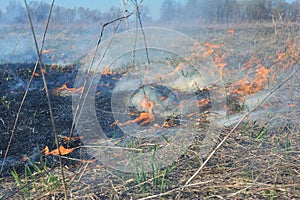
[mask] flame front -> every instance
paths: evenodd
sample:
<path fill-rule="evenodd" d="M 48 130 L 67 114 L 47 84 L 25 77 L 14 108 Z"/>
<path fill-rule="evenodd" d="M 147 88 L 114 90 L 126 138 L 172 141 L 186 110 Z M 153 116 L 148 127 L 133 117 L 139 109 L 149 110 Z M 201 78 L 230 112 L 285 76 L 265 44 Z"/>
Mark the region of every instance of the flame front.
<path fill-rule="evenodd" d="M 265 88 L 264 85 L 268 80 L 268 76 L 271 71 L 271 70 L 263 66 L 259 66 L 255 73 L 255 77 L 250 82 L 249 74 L 248 74 L 242 79 L 232 84 L 233 90 L 229 93 L 235 93 L 243 95 L 246 95 L 256 93 L 260 91 Z"/>

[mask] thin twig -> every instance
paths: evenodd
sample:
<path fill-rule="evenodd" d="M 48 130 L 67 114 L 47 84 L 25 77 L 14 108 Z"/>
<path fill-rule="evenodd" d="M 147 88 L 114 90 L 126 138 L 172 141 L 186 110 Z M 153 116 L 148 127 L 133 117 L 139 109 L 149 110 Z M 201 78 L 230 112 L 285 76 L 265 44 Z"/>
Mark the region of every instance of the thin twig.
<path fill-rule="evenodd" d="M 37 65 L 38 65 L 40 59 L 38 59 L 35 64 L 32 74 L 28 83 L 26 89 L 19 107 L 11 133 L 7 148 L 6 149 L 0 171 L 0 175 L 2 171 L 5 163 L 6 157 L 7 159 L 8 152 L 10 148 L 15 132 L 20 115 L 22 109 L 27 96 L 29 91 L 30 86 L 34 77 L 34 75 L 37 69 Z M 43 47 L 48 25 L 50 18 L 51 13 L 50 11 L 48 18 L 48 19 L 45 30 L 42 40 L 42 47 L 41 49 L 39 53 L 38 51 L 38 58 L 40 58 L 40 55 Z M 27 11 L 28 11 L 28 6 L 26 0 L 24 0 Z M 31 22 L 31 19 L 29 11 L 28 13 L 28 17 L 30 22 Z M 34 33 L 33 35 L 35 42 L 36 40 L 36 38 Z M 31 30 L 34 32 L 32 24 L 31 25 Z M 37 50 L 38 48 L 38 47 L 36 43 L 35 43 Z M 51 8 L 51 12 L 52 10 L 53 4 Z M 55 1 L 51 2 L 54 3 L 54 2 Z"/>
<path fill-rule="evenodd" d="M 71 126 L 69 134 L 70 139 L 71 138 L 73 131 L 80 118 L 80 115 L 82 111 L 85 101 L 93 83 L 94 78 L 95 76 L 95 72 L 92 77 L 91 83 L 89 85 L 86 90 L 86 92 L 84 96 L 83 97 L 84 92 L 82 93 L 81 94 L 79 98 L 78 103 L 75 110 L 74 119 Z M 120 21 L 119 22 L 118 26 L 123 19 L 126 19 L 130 17 L 135 11 L 133 10 L 132 12 L 125 16 L 120 17 L 113 20 L 102 25 L 102 26 L 94 52 L 91 62 L 88 69 L 87 74 L 90 74 L 92 70 L 93 65 L 95 61 L 97 51 L 99 47 L 102 40 L 103 34 L 106 27 L 118 21 Z M 113 40 L 111 40 L 100 61 L 100 63 L 98 63 L 98 67 L 101 64 L 103 59 L 107 52 L 112 41 Z M 84 82 L 83 87 L 85 89 L 88 83 L 88 77 L 87 77 Z M 81 102 L 82 100 L 82 104 Z"/>
<path fill-rule="evenodd" d="M 138 0 L 135 0 L 136 6 L 136 14 L 138 19 L 139 25 L 141 29 L 143 37 L 145 48 L 148 65 L 148 68 L 150 68 L 150 62 L 149 53 L 148 49 L 147 42 L 144 30 L 142 23 L 142 21 L 140 15 L 139 7 L 137 1 Z"/>
<path fill-rule="evenodd" d="M 147 68 L 150 69 L 150 65 L 151 63 L 150 61 L 148 49 L 147 42 L 144 30 L 142 23 L 142 21 L 140 15 L 139 6 L 140 6 L 137 2 L 137 0 L 135 0 L 134 3 L 134 4 L 136 8 L 136 13 L 137 21 L 139 24 L 140 28 L 142 32 L 144 43 L 145 49 L 147 60 L 148 65 Z M 144 87 L 142 87 L 142 92 L 143 90 L 144 97 L 147 102 L 149 101 L 149 98 L 148 98 Z M 135 47 L 133 52 L 134 60 L 134 65 L 137 70 L 137 67 L 135 63 L 135 54 L 136 50 Z M 140 81 L 142 86 L 144 86 L 144 83 L 141 77 L 138 75 Z M 135 44 L 136 46 L 137 36 L 137 29 L 136 32 Z"/>
<path fill-rule="evenodd" d="M 65 181 L 64 171 L 62 162 L 61 153 L 59 147 L 58 138 L 56 130 L 56 127 L 54 119 L 52 107 L 48 88 L 43 68 L 43 64 L 41 58 L 41 53 L 43 49 L 45 39 L 49 24 L 55 0 L 52 0 L 47 20 L 45 29 L 42 40 L 42 44 L 40 50 L 38 47 L 37 41 L 32 22 L 28 5 L 26 1 L 27 0 L 24 0 L 28 17 L 30 23 L 32 34 L 33 36 L 36 49 L 38 58 L 37 63 L 39 63 L 41 73 L 45 91 L 47 99 L 49 110 L 53 133 L 56 145 L 59 154 L 58 155 L 60 166 L 60 170 L 62 177 L 62 182 L 64 194 L 66 200 L 68 199 L 67 193 L 67 189 Z"/>

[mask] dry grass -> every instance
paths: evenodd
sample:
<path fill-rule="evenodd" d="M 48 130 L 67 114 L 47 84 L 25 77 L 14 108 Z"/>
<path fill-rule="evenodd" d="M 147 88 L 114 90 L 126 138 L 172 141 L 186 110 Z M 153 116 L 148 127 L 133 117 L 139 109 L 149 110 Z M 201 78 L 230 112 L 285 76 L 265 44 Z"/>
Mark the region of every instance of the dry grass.
<path fill-rule="evenodd" d="M 246 124 L 242 124 L 214 155 L 212 158 L 194 180 L 181 191 L 181 199 L 196 199 L 200 197 L 204 199 L 298 199 L 300 195 L 300 161 L 299 130 L 297 126 L 271 128 L 261 139 L 257 139 L 257 135 L 261 127 L 258 126 L 254 128 Z M 68 194 L 71 199 L 133 199 L 146 198 L 152 195 L 156 195 L 155 200 L 161 194 L 161 199 L 174 199 L 177 195 L 179 190 L 185 183 L 197 170 L 201 164 L 198 154 L 195 150 L 199 148 L 199 142 L 195 141 L 184 156 L 182 156 L 169 167 L 169 172 L 165 175 L 163 184 L 161 177 L 154 180 L 151 174 L 147 174 L 147 180 L 141 184 L 137 180 L 133 174 L 127 174 L 113 170 L 106 166 L 96 163 L 84 164 L 74 172 L 66 169 L 67 174 Z M 44 191 L 32 191 L 30 199 L 59 199 L 63 194 L 59 187 L 50 192 Z M 19 188 L 11 177 L 2 181 L 1 187 L 14 193 L 11 199 L 17 199 L 25 197 L 22 190 L 14 190 Z M 220 140 L 228 133 L 229 129 L 224 129 L 220 136 Z M 38 183 L 41 178 L 39 178 L 33 182 Z M 58 171 L 53 172 L 58 175 Z"/>
<path fill-rule="evenodd" d="M 92 163 L 84 163 L 76 169 L 65 169 L 66 182 L 68 189 L 69 199 L 173 199 L 179 196 L 183 199 L 300 199 L 300 131 L 298 122 L 299 112 L 299 88 L 297 84 L 299 72 L 289 84 L 290 91 L 294 91 L 291 97 L 296 105 L 285 112 L 280 112 L 271 117 L 264 116 L 256 125 L 251 119 L 241 124 L 230 136 L 216 152 L 200 172 L 188 185 L 184 185 L 195 173 L 204 161 L 199 158 L 199 151 L 202 142 L 196 139 L 186 152 L 169 167 L 157 170 L 156 174 L 150 173 L 139 179 L 136 175 L 116 171 L 98 162 Z M 277 84 L 282 78 L 282 66 L 286 64 L 291 57 L 284 61 L 272 62 L 270 56 L 273 60 L 289 46 L 289 41 L 297 41 L 300 35 L 292 35 L 296 33 L 288 30 L 289 35 L 273 35 L 267 38 L 265 32 L 257 32 L 249 37 L 249 32 L 239 33 L 235 36 L 229 35 L 225 36 L 217 31 L 204 40 L 222 43 L 223 47 L 213 53 L 215 57 L 226 55 L 228 64 L 233 67 L 228 69 L 238 69 L 239 63 L 243 63 L 253 56 L 261 60 L 264 65 L 276 69 L 273 73 L 278 73 L 278 78 L 274 80 Z M 5 195 L 4 199 L 18 199 L 25 198 L 23 192 L 12 177 L 0 178 L 0 196 Z M 40 190 L 31 190 L 29 199 L 62 199 L 64 195 L 61 185 L 50 191 L 44 190 L 41 184 Z M 219 143 L 230 132 L 232 127 L 220 129 Z M 282 95 L 277 95 L 268 105 L 276 105 L 281 99 Z M 48 177 L 49 173 L 31 180 L 37 184 L 41 183 L 42 178 Z M 297 42 L 293 53 L 290 48 L 289 53 L 299 54 L 300 46 Z M 56 176 L 60 177 L 58 169 L 48 169 Z M 251 51 L 244 46 L 253 44 Z M 262 134 L 262 127 L 268 131 Z M 241 47 L 246 51 L 241 53 Z M 286 103 L 291 106 L 291 101 Z M 284 91 L 280 89 L 279 94 Z M 296 61 L 293 65 L 300 62 Z"/>

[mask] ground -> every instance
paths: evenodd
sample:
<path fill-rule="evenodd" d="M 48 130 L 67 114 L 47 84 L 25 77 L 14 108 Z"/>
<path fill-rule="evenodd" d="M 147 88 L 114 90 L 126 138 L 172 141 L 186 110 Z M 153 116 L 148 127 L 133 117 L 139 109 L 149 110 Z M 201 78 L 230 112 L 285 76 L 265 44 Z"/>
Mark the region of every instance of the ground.
<path fill-rule="evenodd" d="M 222 143 L 211 158 L 207 155 L 198 157 L 203 145 L 203 133 L 206 127 L 199 126 L 193 141 L 185 151 L 169 165 L 157 169 L 154 162 L 154 171 L 147 173 L 139 169 L 132 173 L 120 172 L 87 154 L 82 148 L 76 148 L 81 145 L 81 138 L 75 139 L 67 146 L 66 136 L 70 133 L 73 118 L 71 93 L 74 89 L 74 82 L 79 65 L 75 63 L 71 65 L 57 66 L 46 65 L 46 79 L 49 90 L 59 142 L 69 148 L 75 148 L 71 153 L 63 156 L 64 172 L 69 198 L 80 199 L 173 199 L 181 197 L 183 199 L 196 199 L 200 197 L 206 199 L 296 199 L 300 198 L 299 116 L 299 69 L 292 77 L 287 77 L 299 67 L 299 34 L 296 30 L 297 25 L 286 26 L 275 33 L 273 28 L 264 24 L 259 24 L 246 27 L 234 25 L 230 27 L 218 26 L 198 30 L 190 34 L 199 41 L 194 47 L 205 56 L 211 56 L 218 68 L 218 76 L 222 76 L 225 90 L 231 99 L 227 99 L 228 114 L 235 116 L 239 119 L 252 108 L 242 107 L 250 102 L 248 96 L 258 99 L 258 94 L 273 94 L 268 100 L 235 128 L 235 123 L 220 127 L 214 127 L 218 133 L 213 148 Z M 0 199 L 14 199 L 25 198 L 32 199 L 63 198 L 62 176 L 60 171 L 58 157 L 54 155 L 45 155 L 40 151 L 48 145 L 50 151 L 56 148 L 47 100 L 40 70 L 35 75 L 19 119 L 0 181 Z M 0 131 L 1 163 L 3 159 L 11 133 L 26 86 L 35 64 L 17 63 L 0 65 L 2 78 L 0 95 L 1 101 Z M 95 93 L 98 120 L 109 138 L 123 138 L 122 132 L 110 125 L 115 122 L 108 103 L 111 97 L 109 91 L 122 74 L 111 74 L 105 75 Z M 150 141 L 132 141 L 135 143 L 125 147 L 142 148 Z M 18 176 L 11 177 L 12 165 L 17 170 Z M 29 158 L 36 163 L 28 170 L 25 166 L 30 163 Z M 287 82 L 275 91 L 271 91 L 287 78 Z M 139 113 L 131 118 L 135 120 Z M 206 164 L 206 158 L 210 158 Z M 65 84 L 63 89 L 59 90 Z"/>

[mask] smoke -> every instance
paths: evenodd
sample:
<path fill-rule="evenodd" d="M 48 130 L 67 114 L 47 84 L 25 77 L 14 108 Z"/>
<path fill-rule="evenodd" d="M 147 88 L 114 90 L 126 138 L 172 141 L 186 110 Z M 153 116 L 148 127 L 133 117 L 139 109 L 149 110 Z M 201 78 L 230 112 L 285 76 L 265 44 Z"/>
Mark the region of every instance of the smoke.
<path fill-rule="evenodd" d="M 51 64 L 64 65 L 76 63 L 92 49 L 95 47 L 103 24 L 122 15 L 120 8 L 112 7 L 109 11 L 101 13 L 99 10 L 92 10 L 82 7 L 69 9 L 59 6 L 54 6 L 51 17 L 50 22 L 45 41 L 42 59 L 45 64 Z M 37 61 L 37 55 L 32 33 L 24 5 L 20 2 L 10 1 L 5 10 L 0 15 L 0 63 L 31 63 Z M 39 48 L 40 48 L 50 7 L 50 4 L 40 1 L 29 1 L 29 9 L 33 25 Z M 111 25 L 104 33 L 104 38 L 109 36 L 115 27 Z"/>

